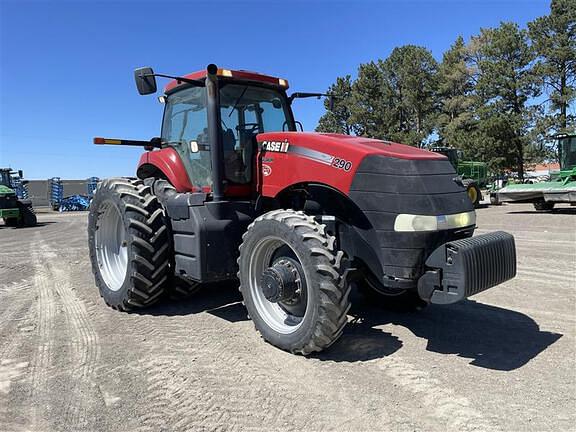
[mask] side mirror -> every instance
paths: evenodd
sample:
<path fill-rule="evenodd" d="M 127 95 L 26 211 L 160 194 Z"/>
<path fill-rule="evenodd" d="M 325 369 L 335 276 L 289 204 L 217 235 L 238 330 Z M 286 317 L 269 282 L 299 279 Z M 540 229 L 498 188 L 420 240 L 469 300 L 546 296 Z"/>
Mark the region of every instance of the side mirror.
<path fill-rule="evenodd" d="M 18 170 L 18 175 L 21 180 L 23 177 L 23 172 L 22 170 Z"/>
<path fill-rule="evenodd" d="M 157 90 L 156 80 L 154 74 L 153 69 L 149 67 L 142 67 L 144 68 L 139 68 L 134 71 L 134 75 L 136 83 L 137 88 L 140 95 L 146 95 L 151 94 L 156 92 Z"/>

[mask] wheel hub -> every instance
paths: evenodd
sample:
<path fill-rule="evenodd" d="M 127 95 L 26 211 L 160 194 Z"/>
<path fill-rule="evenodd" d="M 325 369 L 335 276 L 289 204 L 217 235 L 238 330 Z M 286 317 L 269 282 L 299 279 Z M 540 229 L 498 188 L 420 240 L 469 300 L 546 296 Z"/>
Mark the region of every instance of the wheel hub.
<path fill-rule="evenodd" d="M 300 294 L 300 283 L 301 279 L 298 271 L 294 264 L 288 259 L 281 259 L 275 263 L 270 267 L 266 268 L 262 273 L 261 282 L 262 291 L 266 299 L 273 303 L 277 303 L 281 302 L 287 304 L 293 304 L 298 302 Z"/>

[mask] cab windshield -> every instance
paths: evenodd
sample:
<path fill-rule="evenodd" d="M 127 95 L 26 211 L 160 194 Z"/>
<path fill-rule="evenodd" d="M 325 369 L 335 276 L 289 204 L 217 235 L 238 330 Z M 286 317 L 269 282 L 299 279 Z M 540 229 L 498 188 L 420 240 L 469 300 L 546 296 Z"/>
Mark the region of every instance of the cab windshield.
<path fill-rule="evenodd" d="M 278 90 L 251 84 L 224 83 L 220 84 L 220 131 L 222 138 L 224 157 L 224 176 L 227 183 L 246 184 L 251 183 L 254 157 L 257 150 L 256 135 L 265 132 L 295 130 L 286 96 Z M 193 186 L 197 188 L 210 188 L 212 184 L 210 149 L 210 141 L 208 135 L 208 127 L 206 87 L 188 87 L 167 96 L 162 131 L 162 141 L 164 146 L 171 146 L 179 153 L 187 169 Z"/>
<path fill-rule="evenodd" d="M 0 185 L 6 186 L 8 187 L 12 187 L 11 182 L 11 177 L 8 171 L 0 171 Z"/>
<path fill-rule="evenodd" d="M 570 136 L 572 137 L 559 138 L 560 160 L 560 166 L 562 170 L 567 170 L 571 169 L 576 166 L 576 136 Z"/>
<path fill-rule="evenodd" d="M 233 84 L 223 84 L 220 90 L 221 124 L 224 156 L 225 176 L 228 181 L 239 184 L 251 183 L 252 174 L 252 164 L 256 150 L 256 135 L 265 132 L 293 130 L 293 124 L 289 112 L 287 100 L 277 91 L 273 89 L 251 85 Z"/>

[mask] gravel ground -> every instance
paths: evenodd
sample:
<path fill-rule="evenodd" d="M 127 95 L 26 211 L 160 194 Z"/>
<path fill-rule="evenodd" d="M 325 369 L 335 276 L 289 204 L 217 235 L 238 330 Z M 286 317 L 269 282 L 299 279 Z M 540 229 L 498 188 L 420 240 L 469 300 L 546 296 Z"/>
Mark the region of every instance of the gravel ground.
<path fill-rule="evenodd" d="M 565 207 L 553 213 L 536 213 L 526 204 L 478 209 L 478 233 L 503 229 L 516 235 L 518 258 L 518 278 L 457 305 L 429 307 L 418 313 L 391 312 L 354 294 L 349 323 L 341 340 L 326 352 L 307 358 L 287 354 L 261 341 L 247 317 L 234 284 L 209 286 L 187 302 L 165 302 L 140 313 L 122 314 L 105 307 L 94 285 L 87 254 L 86 213 L 69 214 L 41 213 L 39 227 L 22 229 L 0 227 L 0 431 L 81 431 L 272 430 L 525 431 L 576 430 L 576 277 L 576 210 Z"/>

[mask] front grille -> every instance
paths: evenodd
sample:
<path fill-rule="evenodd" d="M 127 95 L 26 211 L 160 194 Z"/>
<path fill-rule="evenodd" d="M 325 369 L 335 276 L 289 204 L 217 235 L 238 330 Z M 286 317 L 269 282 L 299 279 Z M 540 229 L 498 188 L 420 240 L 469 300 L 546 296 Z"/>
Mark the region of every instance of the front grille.
<path fill-rule="evenodd" d="M 384 274 L 395 278 L 417 280 L 424 270 L 424 261 L 433 250 L 447 241 L 471 235 L 471 231 L 457 234 L 453 231 L 435 232 L 396 232 L 393 227 L 397 214 L 445 215 L 473 211 L 473 207 L 462 185 L 456 181 L 458 177 L 453 167 L 447 159 L 415 160 L 391 158 L 378 155 L 366 156 L 357 170 L 350 188 L 349 196 L 367 218 L 373 230 L 373 247 L 377 253 Z"/>

